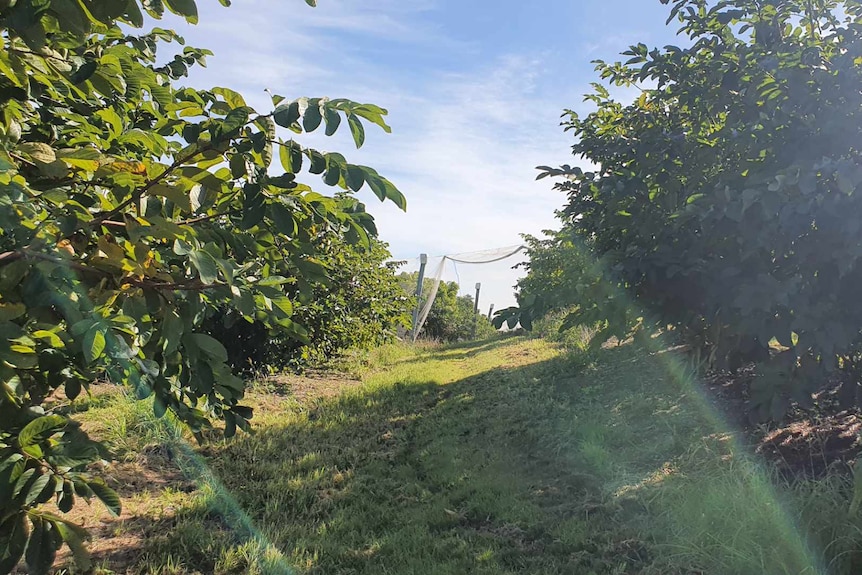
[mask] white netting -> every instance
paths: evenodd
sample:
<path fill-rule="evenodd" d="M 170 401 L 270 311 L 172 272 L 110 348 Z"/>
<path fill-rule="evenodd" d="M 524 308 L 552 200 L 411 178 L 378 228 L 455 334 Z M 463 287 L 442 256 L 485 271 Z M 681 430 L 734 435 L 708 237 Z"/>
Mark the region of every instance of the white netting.
<path fill-rule="evenodd" d="M 464 264 L 487 264 L 497 262 L 510 257 L 524 250 L 525 246 L 519 245 L 489 250 L 443 256 L 432 278 L 432 286 L 428 297 L 419 314 L 417 322 L 412 331 L 412 340 L 415 342 L 430 312 L 436 297 L 447 260 Z"/>
<path fill-rule="evenodd" d="M 525 249 L 524 245 L 517 245 L 500 248 L 467 253 L 444 256 L 444 258 L 460 263 L 469 264 L 484 264 L 497 262 L 512 256 Z"/>

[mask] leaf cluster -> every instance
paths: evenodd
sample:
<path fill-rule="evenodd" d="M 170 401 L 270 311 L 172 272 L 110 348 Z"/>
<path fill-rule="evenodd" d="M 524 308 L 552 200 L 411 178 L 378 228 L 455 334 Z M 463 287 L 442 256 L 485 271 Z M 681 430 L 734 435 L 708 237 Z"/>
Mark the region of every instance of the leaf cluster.
<path fill-rule="evenodd" d="M 116 511 L 120 501 L 103 482 L 87 473 L 90 464 L 108 455 L 45 399 L 60 396 L 72 401 L 99 379 L 125 385 L 140 398 L 152 397 L 157 417 L 171 411 L 197 434 L 221 418 L 228 436 L 248 427 L 252 410 L 242 404 L 245 383 L 230 370 L 227 347 L 205 329 L 208 319 L 227 310 L 242 321 L 259 323 L 295 341 L 308 342 L 309 332 L 295 318 L 297 303 L 312 296 L 332 270 L 317 258 L 322 241 L 370 246 L 377 231 L 372 217 L 351 193 L 364 188 L 404 209 L 404 197 L 391 182 L 367 166 L 350 164 L 341 153 L 325 153 L 300 145 L 298 135 L 322 128 L 331 136 L 344 120 L 358 148 L 365 142 L 365 121 L 387 130 L 384 108 L 342 99 L 272 97 L 272 109 L 256 112 L 238 93 L 226 88 L 198 90 L 177 85 L 192 66 L 203 65 L 210 51 L 188 47 L 175 32 L 159 28 L 137 35 L 133 31 L 168 10 L 194 24 L 198 17 L 195 0 L 19 0 L 0 2 L 0 282 L 0 553 L 0 571 L 9 571 L 23 555 L 32 573 L 46 573 L 61 542 L 69 544 L 82 567 L 87 565 L 80 529 L 40 509 L 49 500 L 67 512 L 78 497 L 97 497 Z M 311 174 L 339 192 L 323 195 L 302 180 Z M 172 58 L 155 57 L 164 46 L 175 48 Z"/>
<path fill-rule="evenodd" d="M 860 155 L 862 56 L 862 5 L 859 1 L 755 0 L 662 0 L 671 6 L 670 21 L 678 20 L 687 45 L 650 49 L 642 43 L 628 48 L 625 62 L 595 64 L 602 81 L 587 98 L 597 109 L 584 117 L 567 111 L 563 125 L 578 138 L 572 151 L 590 167 L 540 167 L 540 177 L 558 176 L 557 188 L 568 196 L 562 219 L 580 239 L 590 244 L 602 263 L 603 281 L 635 297 L 650 310 L 653 328 L 670 324 L 713 367 L 735 369 L 745 362 L 760 361 L 762 375 L 754 389 L 754 403 L 762 416 L 780 417 L 791 401 L 810 402 L 812 389 L 836 370 L 852 370 L 859 354 L 862 313 L 856 293 L 862 274 L 858 212 L 862 204 L 862 159 Z M 640 95 L 630 104 L 621 103 L 610 94 L 614 86 L 638 88 Z"/>

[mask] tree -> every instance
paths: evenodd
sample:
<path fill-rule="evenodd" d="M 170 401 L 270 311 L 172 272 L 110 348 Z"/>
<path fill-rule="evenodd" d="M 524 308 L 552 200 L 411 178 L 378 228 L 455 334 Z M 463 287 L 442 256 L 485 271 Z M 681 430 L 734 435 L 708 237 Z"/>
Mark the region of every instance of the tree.
<path fill-rule="evenodd" d="M 526 270 L 526 275 L 518 280 L 516 287 L 517 306 L 499 310 L 495 315 L 493 325 L 499 329 L 505 323 L 511 329 L 519 325 L 530 332 L 534 322 L 556 312 L 564 316 L 559 330 L 564 331 L 576 325 L 586 325 L 599 328 L 593 340 L 594 345 L 600 345 L 612 335 L 625 340 L 635 313 L 624 294 L 605 281 L 602 263 L 596 258 L 590 242 L 580 238 L 570 225 L 558 231 L 546 230 L 544 240 L 528 235 L 524 236 L 527 260 L 517 266 Z"/>
<path fill-rule="evenodd" d="M 862 204 L 862 159 L 860 155 L 862 56 L 862 3 L 857 1 L 733 0 L 710 3 L 700 0 L 661 0 L 672 7 L 669 22 L 677 18 L 691 45 L 650 50 L 644 43 L 629 47 L 626 63 L 596 63 L 602 79 L 616 86 L 638 86 L 641 95 L 631 104 L 616 102 L 605 85 L 597 83 L 588 98 L 598 109 L 582 119 L 570 111 L 565 125 L 578 139 L 572 150 L 596 168 L 541 168 L 542 174 L 565 177 L 555 186 L 568 195 L 564 221 L 603 258 L 605 281 L 635 296 L 653 314 L 655 326 L 670 324 L 714 366 L 734 369 L 745 361 L 758 360 L 760 376 L 752 386 L 752 399 L 762 415 L 779 417 L 791 400 L 809 403 L 812 389 L 830 372 L 841 370 L 858 378 L 862 309 L 855 294 L 862 275 L 858 212 Z"/>
<path fill-rule="evenodd" d="M 318 365 L 349 349 L 368 349 L 394 340 L 399 326 L 409 325 L 411 320 L 410 298 L 404 293 L 395 273 L 399 262 L 390 262 L 391 256 L 385 243 L 372 238 L 370 246 L 344 243 L 339 237 L 333 235 L 322 239 L 316 246 L 318 260 L 327 268 L 327 278 L 315 283 L 310 291 L 300 292 L 287 286 L 287 291 L 295 303 L 293 319 L 308 331 L 307 340 L 302 341 L 283 334 L 258 321 L 248 322 L 231 309 L 211 319 L 205 330 L 228 347 L 228 362 L 234 370 L 257 371 L 268 367 L 298 369 Z"/>
<path fill-rule="evenodd" d="M 411 322 L 410 298 L 403 291 L 395 273 L 400 263 L 390 261 L 391 255 L 385 243 L 373 239 L 369 248 L 356 247 L 331 239 L 323 249 L 324 261 L 330 270 L 328 281 L 317 285 L 310 295 L 303 297 L 297 308 L 296 316 L 309 331 L 309 343 L 297 349 L 299 355 L 292 359 L 295 364 L 319 363 L 351 348 L 367 349 L 395 340 L 399 326 L 409 326 Z"/>
<path fill-rule="evenodd" d="M 472 338 L 474 321 L 476 325 L 476 337 L 483 338 L 491 336 L 495 331 L 486 317 L 480 314 L 476 316 L 474 312 L 475 304 L 474 298 L 469 295 L 459 296 L 459 286 L 457 282 L 449 282 L 441 281 L 433 304 L 421 332 L 424 337 L 445 342 L 455 342 Z M 399 279 L 405 293 L 414 294 L 418 280 L 418 272 L 406 273 L 399 274 Z M 423 305 L 431 293 L 431 282 L 425 282 L 423 289 L 422 299 Z"/>
<path fill-rule="evenodd" d="M 358 148 L 365 140 L 364 120 L 388 130 L 382 108 L 341 99 L 272 97 L 273 110 L 260 113 L 247 106 L 241 95 L 224 88 L 197 90 L 175 85 L 191 66 L 203 63 L 209 51 L 185 47 L 163 66 L 155 63 L 158 46 L 184 42 L 174 32 L 158 28 L 136 37 L 127 31 L 144 26 L 144 14 L 160 19 L 164 9 L 197 22 L 194 0 L 7 0 L 0 2 L 0 102 L 0 454 L 0 572 L 8 572 L 24 554 L 30 573 L 46 573 L 61 543 L 68 543 L 82 569 L 88 566 L 81 528 L 40 507 L 53 500 L 61 512 L 70 511 L 77 497 L 98 498 L 117 514 L 121 502 L 103 480 L 88 473 L 88 465 L 106 455 L 102 445 L 90 439 L 65 416 L 44 406 L 45 397 L 58 392 L 73 400 L 97 378 L 126 384 L 141 398 L 151 397 L 157 417 L 171 411 L 197 433 L 221 418 L 228 436 L 247 426 L 252 410 L 241 404 L 245 384 L 228 369 L 226 348 L 201 328 L 209 316 L 228 309 L 247 320 L 257 321 L 303 342 L 308 331 L 293 320 L 294 307 L 328 271 L 314 257 L 320 237 L 368 244 L 374 230 L 372 218 L 349 192 L 365 187 L 404 208 L 406 200 L 392 184 L 371 168 L 350 164 L 339 153 L 320 153 L 284 136 L 279 127 L 296 134 L 323 128 L 332 135 L 345 120 Z M 348 192 L 325 197 L 298 180 L 302 167 Z M 283 172 L 270 164 L 277 153 Z"/>

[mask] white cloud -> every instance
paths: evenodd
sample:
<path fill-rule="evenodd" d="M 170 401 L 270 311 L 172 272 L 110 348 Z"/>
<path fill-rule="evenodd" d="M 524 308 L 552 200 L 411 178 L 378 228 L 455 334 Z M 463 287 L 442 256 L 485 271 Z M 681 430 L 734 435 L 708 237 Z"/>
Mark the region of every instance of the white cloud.
<path fill-rule="evenodd" d="M 395 213 L 389 209 L 375 209 L 383 238 L 390 242 L 396 256 L 411 257 L 416 248 L 435 254 L 466 252 L 520 243 L 520 233 L 538 234 L 542 229 L 555 226 L 554 211 L 562 205 L 564 197 L 552 190 L 548 179 L 535 183 L 536 165 L 567 161 L 569 140 L 559 126 L 559 113 L 564 104 L 541 94 L 537 86 L 544 79 L 540 57 L 507 56 L 490 66 L 465 74 L 445 75 L 421 101 L 412 103 L 411 125 L 406 132 L 392 137 L 394 145 L 379 162 L 399 173 L 396 181 L 408 195 L 409 209 L 407 214 Z M 500 307 L 513 303 L 511 288 L 518 275 L 509 268 L 520 260 L 516 258 L 491 266 L 461 266 L 461 285 L 467 290 L 478 280 L 487 286 L 485 300 Z"/>
<path fill-rule="evenodd" d="M 304 144 L 346 152 L 349 160 L 374 166 L 407 194 L 408 213 L 363 194 L 384 238 L 397 258 L 410 258 L 424 252 L 434 255 L 474 251 L 519 243 L 521 233 L 538 234 L 544 228 L 555 227 L 554 210 L 561 207 L 565 198 L 551 189 L 549 180 L 535 181 L 537 165 L 570 162 L 571 139 L 559 127 L 561 109 L 579 105 L 583 88 L 560 90 L 554 71 L 546 69 L 547 54 L 505 54 L 490 62 L 473 62 L 469 45 L 450 41 L 418 18 L 436 5 L 430 0 L 403 2 L 392 0 L 329 0 L 315 10 L 261 0 L 247 0 L 226 10 L 208 7 L 199 26 L 184 32 L 190 43 L 214 50 L 209 69 L 194 72 L 193 85 L 225 85 L 241 91 L 252 105 L 265 111 L 270 105 L 264 87 L 289 97 L 327 95 L 373 102 L 390 109 L 391 136 L 370 128 L 366 147 L 353 151 L 348 133 L 328 139 L 316 134 L 301 137 Z M 512 287 L 518 274 L 510 269 L 519 258 L 487 266 L 458 266 L 462 287 L 467 293 L 478 280 L 484 283 L 483 308 L 493 301 L 498 308 L 513 304 Z M 382 38 L 406 49 L 426 48 L 450 52 L 457 72 L 434 69 L 411 70 L 404 62 L 379 61 L 367 54 L 370 37 Z M 366 40 L 354 47 L 356 37 Z M 445 280 L 457 279 L 450 271 Z"/>

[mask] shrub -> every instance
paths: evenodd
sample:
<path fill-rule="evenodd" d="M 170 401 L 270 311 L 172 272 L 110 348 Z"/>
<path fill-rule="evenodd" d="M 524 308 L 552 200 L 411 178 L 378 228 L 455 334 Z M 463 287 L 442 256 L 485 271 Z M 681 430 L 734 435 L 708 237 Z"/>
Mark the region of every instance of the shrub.
<path fill-rule="evenodd" d="M 818 2 L 729 0 L 708 5 L 700 0 L 664 0 L 688 37 L 687 46 L 649 49 L 644 43 L 629 47 L 626 63 L 596 63 L 601 79 L 615 86 L 639 86 L 642 94 L 631 104 L 618 103 L 602 83 L 588 97 L 598 109 L 583 118 L 569 111 L 565 127 L 577 137 L 573 153 L 595 167 L 542 168 L 542 174 L 565 177 L 555 186 L 569 197 L 562 216 L 580 240 L 589 243 L 602 263 L 602 282 L 634 296 L 656 318 L 647 326 L 673 325 L 713 366 L 735 368 L 745 361 L 758 360 L 760 376 L 752 387 L 752 400 L 762 415 L 780 416 L 791 400 L 809 402 L 813 388 L 830 372 L 840 368 L 858 376 L 862 308 L 856 295 L 862 278 L 859 213 L 862 208 L 862 158 L 858 144 L 862 136 L 862 27 L 862 4 L 856 0 Z M 770 342 L 785 351 L 770 355 Z M 638 318 L 618 316 L 631 326 Z"/>

